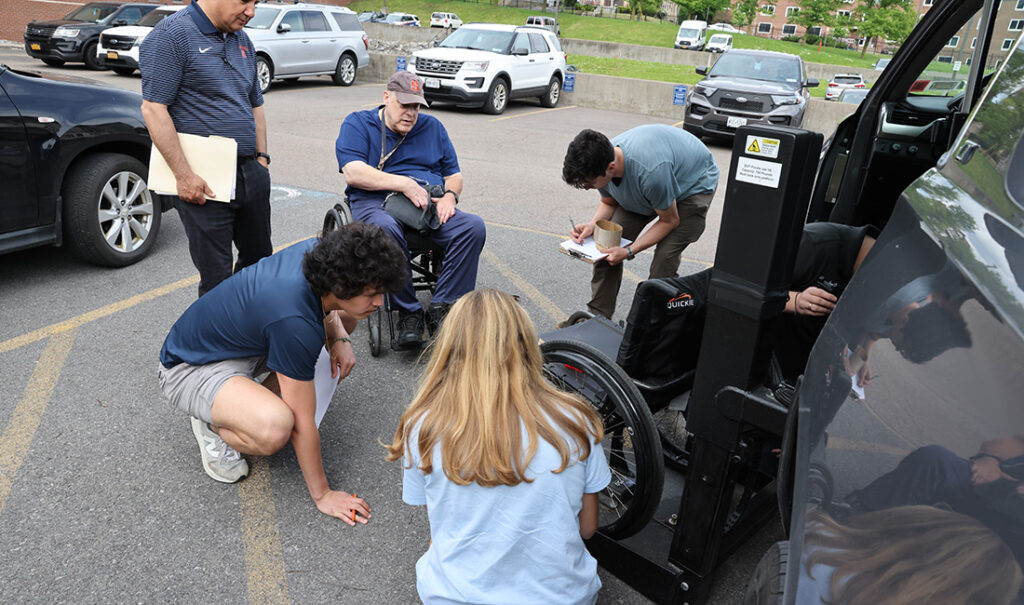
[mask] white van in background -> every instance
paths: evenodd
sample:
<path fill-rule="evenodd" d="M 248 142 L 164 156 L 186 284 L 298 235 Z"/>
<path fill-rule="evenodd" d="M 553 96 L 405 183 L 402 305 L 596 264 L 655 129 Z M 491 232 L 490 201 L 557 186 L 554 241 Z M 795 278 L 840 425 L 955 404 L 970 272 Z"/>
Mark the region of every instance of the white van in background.
<path fill-rule="evenodd" d="M 674 48 L 688 50 L 703 50 L 705 43 L 705 38 L 708 28 L 706 21 L 700 20 L 688 20 L 682 22 L 677 33 Z"/>
<path fill-rule="evenodd" d="M 730 34 L 714 33 L 707 42 L 706 51 L 713 53 L 723 53 L 729 50 L 733 47 L 733 39 Z"/>

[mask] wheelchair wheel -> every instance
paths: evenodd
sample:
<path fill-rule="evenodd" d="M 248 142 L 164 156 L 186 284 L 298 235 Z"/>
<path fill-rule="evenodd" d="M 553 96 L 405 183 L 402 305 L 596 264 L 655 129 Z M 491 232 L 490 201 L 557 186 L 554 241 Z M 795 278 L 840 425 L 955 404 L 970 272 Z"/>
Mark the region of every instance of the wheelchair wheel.
<path fill-rule="evenodd" d="M 373 357 L 379 357 L 382 351 L 381 328 L 381 317 L 383 312 L 381 308 L 378 308 L 367 322 L 368 327 L 370 352 Z"/>
<path fill-rule="evenodd" d="M 650 410 L 630 378 L 616 365 L 598 350 L 582 342 L 556 339 L 544 342 L 541 346 L 544 358 L 544 372 L 549 381 L 560 389 L 580 396 L 597 410 L 604 421 L 605 437 L 602 446 L 612 473 L 612 482 L 599 496 L 599 530 L 611 537 L 620 538 L 635 534 L 649 521 L 660 501 L 664 477 L 664 469 L 660 441 Z"/>
<path fill-rule="evenodd" d="M 327 213 L 324 220 L 322 233 L 325 234 L 336 229 L 341 226 L 355 222 L 347 202 L 341 202 L 334 205 Z"/>

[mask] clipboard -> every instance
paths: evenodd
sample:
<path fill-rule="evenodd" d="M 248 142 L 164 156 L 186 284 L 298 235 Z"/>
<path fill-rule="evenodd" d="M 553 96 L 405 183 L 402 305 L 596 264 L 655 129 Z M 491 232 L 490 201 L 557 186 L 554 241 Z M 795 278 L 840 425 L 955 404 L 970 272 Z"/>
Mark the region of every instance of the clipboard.
<path fill-rule="evenodd" d="M 229 202 L 233 199 L 236 180 L 237 158 L 237 142 L 231 138 L 216 136 L 207 137 L 183 133 L 178 133 L 179 141 L 188 164 L 195 173 L 205 180 L 215 195 L 207 200 L 222 202 Z M 177 182 L 165 159 L 154 144 L 151 149 L 149 177 L 147 183 L 150 190 L 159 194 L 177 196 Z"/>
<path fill-rule="evenodd" d="M 600 251 L 597 247 L 592 236 L 584 239 L 582 243 L 578 244 L 571 239 L 566 240 L 559 245 L 559 251 L 572 257 L 583 261 L 592 264 L 607 257 L 607 253 Z M 632 240 L 622 238 L 620 246 L 626 246 L 632 243 Z"/>

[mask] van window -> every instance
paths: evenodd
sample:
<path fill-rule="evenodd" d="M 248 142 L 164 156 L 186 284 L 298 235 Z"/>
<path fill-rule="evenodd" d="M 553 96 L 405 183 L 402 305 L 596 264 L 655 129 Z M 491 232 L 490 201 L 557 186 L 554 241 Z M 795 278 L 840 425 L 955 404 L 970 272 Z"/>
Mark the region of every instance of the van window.
<path fill-rule="evenodd" d="M 444 13 L 436 12 L 432 13 L 431 18 L 436 19 L 440 19 L 444 18 Z"/>

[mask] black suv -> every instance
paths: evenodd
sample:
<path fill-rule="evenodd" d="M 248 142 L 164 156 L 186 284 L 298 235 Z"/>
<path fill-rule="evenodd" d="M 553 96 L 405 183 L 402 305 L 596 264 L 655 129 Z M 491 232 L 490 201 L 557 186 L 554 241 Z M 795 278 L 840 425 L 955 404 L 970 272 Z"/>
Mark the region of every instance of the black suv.
<path fill-rule="evenodd" d="M 731 139 L 736 129 L 742 125 L 765 124 L 800 127 L 810 98 L 808 88 L 818 86 L 819 80 L 805 78 L 803 62 L 799 56 L 780 52 L 732 49 L 724 53 L 711 68 L 697 66 L 696 73 L 707 76 L 694 86 L 689 97 L 684 118 L 684 129 L 698 136 L 711 136 Z"/>
<path fill-rule="evenodd" d="M 0 202 L 0 254 L 35 246 L 68 244 L 72 251 L 86 261 L 107 266 L 124 266 L 142 259 L 151 250 L 159 230 L 162 215 L 159 198 L 148 191 L 146 180 L 151 143 L 141 112 L 141 95 L 114 88 L 104 88 L 75 79 L 54 80 L 32 72 L 19 72 L 0 64 L 0 183 L 4 183 Z"/>
<path fill-rule="evenodd" d="M 75 9 L 62 19 L 45 21 L 32 21 L 27 25 L 24 37 L 26 51 L 30 56 L 41 59 L 46 65 L 59 66 L 67 62 L 84 62 L 88 68 L 96 70 L 103 69 L 97 57 L 97 46 L 100 34 L 106 29 L 117 26 L 132 25 L 159 5 L 135 3 L 93 2 Z"/>

